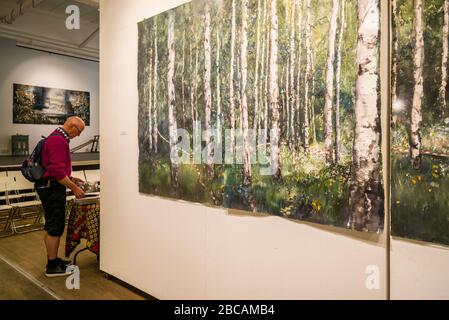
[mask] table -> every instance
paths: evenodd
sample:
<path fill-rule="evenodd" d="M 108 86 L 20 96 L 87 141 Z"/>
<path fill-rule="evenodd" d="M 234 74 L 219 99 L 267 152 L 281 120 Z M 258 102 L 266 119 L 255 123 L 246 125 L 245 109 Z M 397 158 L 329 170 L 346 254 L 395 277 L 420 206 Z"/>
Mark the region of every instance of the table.
<path fill-rule="evenodd" d="M 65 248 L 65 254 L 68 258 L 75 248 L 79 245 L 82 238 L 87 239 L 86 247 L 80 250 L 75 254 L 74 263 L 76 266 L 76 259 L 78 254 L 83 251 L 88 250 L 99 256 L 100 244 L 99 240 L 100 230 L 99 231 L 100 223 L 100 198 L 97 192 L 91 195 L 87 194 L 85 198 L 74 200 L 74 204 L 71 208 L 67 228 L 67 232 Z"/>

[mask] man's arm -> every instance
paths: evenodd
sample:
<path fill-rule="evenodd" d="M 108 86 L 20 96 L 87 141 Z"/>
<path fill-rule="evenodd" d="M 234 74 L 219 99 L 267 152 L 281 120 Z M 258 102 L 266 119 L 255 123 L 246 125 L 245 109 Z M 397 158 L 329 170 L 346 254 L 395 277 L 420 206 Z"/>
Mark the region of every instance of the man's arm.
<path fill-rule="evenodd" d="M 84 197 L 85 194 L 83 190 L 76 185 L 68 176 L 66 176 L 62 179 L 57 181 L 62 185 L 63 185 L 71 190 L 77 199 Z"/>

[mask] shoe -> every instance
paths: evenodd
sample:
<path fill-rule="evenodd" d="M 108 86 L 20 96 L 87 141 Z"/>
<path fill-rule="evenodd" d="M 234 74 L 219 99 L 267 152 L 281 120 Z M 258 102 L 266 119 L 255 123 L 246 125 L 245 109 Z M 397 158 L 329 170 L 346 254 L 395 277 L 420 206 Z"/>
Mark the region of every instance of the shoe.
<path fill-rule="evenodd" d="M 58 264 L 56 267 L 52 268 L 47 268 L 46 270 L 46 274 L 44 274 L 48 277 L 52 277 L 67 276 L 72 274 L 72 271 L 69 269 Z"/>
<path fill-rule="evenodd" d="M 56 258 L 58 262 L 58 264 L 63 265 L 61 266 L 66 267 L 73 264 L 72 263 L 70 260 L 64 260 L 60 258 Z"/>
<path fill-rule="evenodd" d="M 64 260 L 60 258 L 56 258 L 57 262 L 57 264 L 63 266 L 61 267 L 66 267 L 73 264 L 72 263 L 70 260 Z M 47 262 L 46 268 L 48 268 L 48 264 Z"/>

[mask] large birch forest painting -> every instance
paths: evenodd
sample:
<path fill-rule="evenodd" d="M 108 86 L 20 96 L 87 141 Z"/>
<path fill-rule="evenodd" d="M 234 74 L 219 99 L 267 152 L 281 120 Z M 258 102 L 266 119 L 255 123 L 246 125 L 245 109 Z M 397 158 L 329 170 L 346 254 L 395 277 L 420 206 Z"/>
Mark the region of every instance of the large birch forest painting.
<path fill-rule="evenodd" d="M 392 197 L 391 209 L 392 223 L 392 235 L 449 245 L 449 109 L 447 104 L 449 19 L 449 0 L 392 0 L 392 38 L 393 42 L 391 80 L 392 78 L 392 112 L 391 161 L 392 179 L 391 183 Z"/>
<path fill-rule="evenodd" d="M 381 178 L 379 72 L 380 17 L 378 0 L 229 0 L 213 1 L 195 0 L 186 4 L 138 23 L 138 91 L 139 191 L 143 193 L 217 206 L 267 214 L 364 231 L 379 232 L 383 229 L 383 186 Z"/>

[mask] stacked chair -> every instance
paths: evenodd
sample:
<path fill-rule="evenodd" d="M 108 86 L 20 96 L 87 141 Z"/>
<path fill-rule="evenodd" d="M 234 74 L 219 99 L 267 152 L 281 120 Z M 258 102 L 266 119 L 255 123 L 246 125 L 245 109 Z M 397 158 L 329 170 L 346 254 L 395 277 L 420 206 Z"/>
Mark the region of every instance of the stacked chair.
<path fill-rule="evenodd" d="M 2 198 L 4 201 L 4 205 L 11 207 L 9 218 L 6 222 L 4 228 L 5 228 L 4 233 L 8 233 L 8 232 L 20 234 L 21 233 L 42 229 L 43 225 L 43 211 L 42 206 L 37 194 L 34 189 L 34 184 L 26 180 L 22 175 L 20 171 L 8 171 L 7 177 L 3 179 L 4 181 L 5 187 Z"/>
<path fill-rule="evenodd" d="M 6 176 L 0 176 L 0 237 L 8 236 L 12 234 L 11 222 L 13 207 L 8 204 L 9 203 L 7 195 L 8 191 L 6 181 L 8 180 Z"/>
<path fill-rule="evenodd" d="M 20 171 L 0 171 L 0 237 L 9 236 L 13 234 L 19 234 L 42 229 L 44 225 L 44 213 L 42 205 L 38 195 L 34 189 L 34 184 L 25 179 Z M 100 174 L 99 170 L 73 171 L 72 176 L 86 181 L 99 183 L 100 179 Z M 75 198 L 68 188 L 67 194 L 66 216 L 68 220 L 69 213 L 74 203 Z"/>

